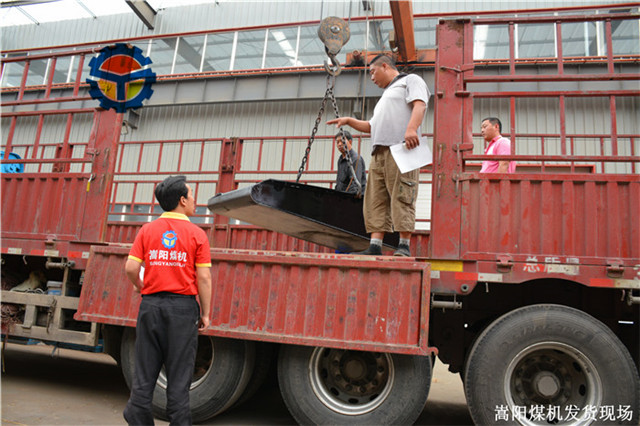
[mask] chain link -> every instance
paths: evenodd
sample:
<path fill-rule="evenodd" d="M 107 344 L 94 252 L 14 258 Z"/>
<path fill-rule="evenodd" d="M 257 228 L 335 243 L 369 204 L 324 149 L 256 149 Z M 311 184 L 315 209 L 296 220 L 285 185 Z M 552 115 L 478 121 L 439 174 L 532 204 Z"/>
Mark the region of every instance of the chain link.
<path fill-rule="evenodd" d="M 336 118 L 340 118 L 339 109 L 334 95 L 335 75 L 327 75 L 327 88 L 321 103 L 321 106 L 313 128 L 300 166 L 298 172 L 296 183 L 299 183 L 302 174 L 306 166 L 311 149 L 313 143 L 325 110 L 327 100 L 330 99 L 333 107 Z M 349 150 L 346 150 L 346 158 L 353 177 L 354 182 L 358 188 L 357 195 L 360 196 L 362 191 L 362 187 L 360 182 L 355 173 L 354 166 Z M 340 138 L 345 141 L 344 131 L 341 126 L 339 129 Z"/>
<path fill-rule="evenodd" d="M 317 132 L 319 124 L 323 116 L 327 98 L 327 94 L 325 93 L 319 112 L 318 116 L 316 120 L 309 139 L 301 164 L 298 171 L 296 182 L 298 183 L 305 168 L 308 161 L 309 154 Z"/>

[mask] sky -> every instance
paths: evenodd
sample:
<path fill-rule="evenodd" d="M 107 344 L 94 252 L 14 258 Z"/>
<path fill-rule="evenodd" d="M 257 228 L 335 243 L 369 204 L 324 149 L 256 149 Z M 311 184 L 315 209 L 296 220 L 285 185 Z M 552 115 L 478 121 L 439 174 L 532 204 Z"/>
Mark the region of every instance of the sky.
<path fill-rule="evenodd" d="M 123 13 L 133 13 L 132 9 L 122 0 L 59 0 L 46 3 L 18 7 L 1 7 L 0 12 L 0 26 L 27 25 L 35 25 L 34 20 L 39 23 L 81 18 L 86 17 L 99 16 Z M 212 3 L 216 0 L 146 0 L 156 11 L 165 8 L 190 4 L 207 3 Z M 27 14 L 33 18 L 29 18 Z"/>

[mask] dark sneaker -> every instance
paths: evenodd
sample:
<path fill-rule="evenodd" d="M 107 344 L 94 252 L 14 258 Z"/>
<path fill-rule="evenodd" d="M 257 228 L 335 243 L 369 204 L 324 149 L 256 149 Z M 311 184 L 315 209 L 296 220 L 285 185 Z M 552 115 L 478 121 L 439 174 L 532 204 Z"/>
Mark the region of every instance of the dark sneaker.
<path fill-rule="evenodd" d="M 407 245 L 401 244 L 403 245 L 399 245 L 393 255 L 396 256 L 410 257 L 411 255 L 409 246 Z"/>
<path fill-rule="evenodd" d="M 350 254 L 359 255 L 382 255 L 382 253 L 381 246 L 375 245 L 370 245 L 366 250 L 358 252 L 353 252 Z"/>

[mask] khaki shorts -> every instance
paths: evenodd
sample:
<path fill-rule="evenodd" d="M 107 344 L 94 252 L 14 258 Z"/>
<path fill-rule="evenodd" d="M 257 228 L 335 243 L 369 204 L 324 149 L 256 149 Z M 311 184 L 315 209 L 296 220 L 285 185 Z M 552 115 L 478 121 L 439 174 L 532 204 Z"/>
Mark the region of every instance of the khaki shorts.
<path fill-rule="evenodd" d="M 413 232 L 415 228 L 415 209 L 418 191 L 419 169 L 404 173 L 400 173 L 388 147 L 377 145 L 372 155 L 364 198 L 364 206 L 363 211 L 366 229 L 367 233 L 378 232 L 390 233 L 395 232 Z"/>

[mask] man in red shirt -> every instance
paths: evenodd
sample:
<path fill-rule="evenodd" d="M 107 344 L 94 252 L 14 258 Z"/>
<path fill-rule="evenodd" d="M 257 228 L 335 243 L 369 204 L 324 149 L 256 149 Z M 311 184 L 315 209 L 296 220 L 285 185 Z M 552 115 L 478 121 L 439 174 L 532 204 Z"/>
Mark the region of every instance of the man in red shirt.
<path fill-rule="evenodd" d="M 195 201 L 193 193 L 184 176 L 169 176 L 154 189 L 156 198 L 165 212 L 157 219 L 143 226 L 136 237 L 125 266 L 125 271 L 135 290 L 142 295 L 136 327 L 135 366 L 130 398 L 123 414 L 128 424 L 141 425 L 154 425 L 151 407 L 154 390 L 160 370 L 164 364 L 167 377 L 167 415 L 171 424 L 183 425 L 192 423 L 189 405 L 189 392 L 196 356 L 198 330 L 203 330 L 209 326 L 211 295 L 211 267 L 210 246 L 205 232 L 187 218 L 195 214 Z M 199 295 L 200 307 L 195 296 Z M 140 277 L 142 269 L 145 278 Z"/>

